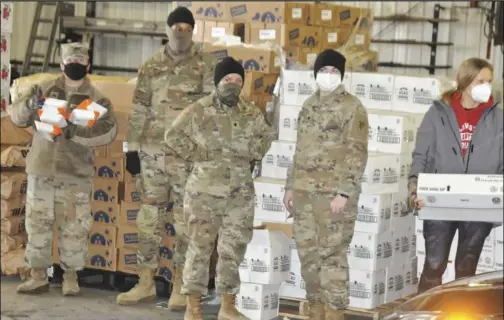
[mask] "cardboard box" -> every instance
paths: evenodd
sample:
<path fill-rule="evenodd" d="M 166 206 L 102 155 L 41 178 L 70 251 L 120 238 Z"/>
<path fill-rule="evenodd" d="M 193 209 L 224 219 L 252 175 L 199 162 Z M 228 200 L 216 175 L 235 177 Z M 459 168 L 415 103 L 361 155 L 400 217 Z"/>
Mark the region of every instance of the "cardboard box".
<path fill-rule="evenodd" d="M 391 242 L 392 240 L 393 248 L 392 265 L 397 261 L 401 261 L 401 263 L 411 258 L 411 235 L 415 234 L 415 229 L 414 224 L 407 226 L 403 226 L 399 229 L 394 230 L 390 230 Z"/>
<path fill-rule="evenodd" d="M 1 21 L 1 27 L 2 33 L 12 33 L 13 21 L 13 9 L 14 7 L 13 2 L 10 1 L 6 2 L 2 1 L 1 4 L 1 10 L 2 10 L 0 19 Z"/>
<path fill-rule="evenodd" d="M 14 125 L 12 121 L 10 116 L 2 116 L 0 120 L 0 144 L 21 145 L 26 145 L 32 141 L 33 132 L 32 128 L 20 128 Z M 5 96 L 7 102 L 8 100 L 8 95 Z M 4 90 L 2 90 L 2 95 L 4 95 Z"/>
<path fill-rule="evenodd" d="M 375 272 L 352 269 L 349 270 L 349 297 L 350 301 L 349 306 L 355 308 L 368 309 L 372 309 L 379 305 L 383 304 L 385 301 L 386 270 L 374 271 Z"/>
<path fill-rule="evenodd" d="M 114 226 L 109 226 L 101 224 L 93 224 L 89 236 L 89 245 L 96 245 L 116 248 L 117 228 Z"/>
<path fill-rule="evenodd" d="M 290 269 L 290 246 L 291 240 L 282 231 L 258 230 L 253 231 L 252 241 L 248 244 L 244 259 L 239 268 L 240 278 L 242 282 L 261 284 L 275 284 L 279 286 L 283 281 L 287 280 Z"/>
<path fill-rule="evenodd" d="M 117 123 L 117 131 L 116 140 L 126 140 L 127 138 L 129 127 L 129 116 L 130 112 L 129 111 L 123 112 L 119 111 L 115 111 L 115 115 Z"/>
<path fill-rule="evenodd" d="M 192 38 L 193 42 L 197 43 L 201 43 L 204 41 L 204 37 L 205 23 L 203 20 L 196 20 L 195 23 L 193 31 L 193 36 Z"/>
<path fill-rule="evenodd" d="M 355 232 L 351 243 L 348 249 L 348 263 L 350 268 L 354 269 L 370 271 L 383 270 L 388 266 L 391 260 L 393 252 L 393 245 L 390 232 L 386 232 L 379 234 L 364 233 L 360 232 Z"/>
<path fill-rule="evenodd" d="M 504 228 L 503 226 L 499 226 L 494 229 L 495 231 L 495 237 L 496 241 L 503 241 L 504 239 Z"/>
<path fill-rule="evenodd" d="M 278 296 L 279 285 L 273 285 L 249 283 L 244 283 L 242 282 L 240 286 L 240 291 L 237 297 L 236 305 L 239 312 L 243 314 L 247 319 L 256 320 L 276 319 L 278 317 L 279 309 L 279 294 Z"/>
<path fill-rule="evenodd" d="M 172 7 L 174 9 L 180 6 L 189 8 L 193 14 L 194 18 L 200 20 L 225 21 L 230 20 L 229 14 L 228 3 L 224 2 L 211 2 L 203 1 L 199 2 L 189 1 L 176 1 L 178 2 L 173 2 Z"/>
<path fill-rule="evenodd" d="M 139 268 L 137 265 L 137 249 L 133 248 L 118 248 L 118 256 L 117 271 L 129 274 L 138 274 Z"/>
<path fill-rule="evenodd" d="M 313 94 L 317 89 L 314 75 L 313 71 L 289 70 L 282 70 L 282 100 L 283 98 L 282 104 L 293 106 L 302 106 L 305 100 Z"/>
<path fill-rule="evenodd" d="M 92 215 L 94 220 L 94 224 L 98 224 L 111 225 L 116 226 L 118 222 L 118 218 L 120 213 L 120 205 L 117 203 L 92 200 Z"/>
<path fill-rule="evenodd" d="M 11 46 L 11 34 L 6 32 L 5 33 L 2 25 L 2 31 L 0 35 L 0 48 L 1 60 L 4 61 L 8 61 L 10 60 Z"/>
<path fill-rule="evenodd" d="M 284 45 L 287 45 L 300 48 L 319 49 L 319 53 L 322 48 L 323 30 L 323 27 L 311 26 L 305 26 L 293 24 L 289 25 L 285 25 L 285 41 Z"/>
<path fill-rule="evenodd" d="M 359 28 L 365 29 L 369 29 L 372 27 L 373 19 L 372 10 L 367 8 L 354 7 L 342 6 L 338 5 L 335 6 L 336 18 L 334 21 L 336 26 L 353 26 L 357 25 L 358 20 L 362 17 L 361 24 L 360 22 Z"/>
<path fill-rule="evenodd" d="M 400 76 L 398 75 L 394 77 L 394 88 L 392 100 L 392 110 L 396 111 L 425 114 L 432 105 L 434 100 L 440 98 L 440 91 L 441 87 L 440 80 L 436 78 L 401 76 Z"/>
<path fill-rule="evenodd" d="M 25 204 L 26 196 L 24 195 L 19 195 L 21 196 L 14 197 L 10 199 L 1 199 L 1 218 L 6 218 L 10 217 L 23 216 L 26 214 Z"/>
<path fill-rule="evenodd" d="M 25 226 L 25 216 L 13 216 L 6 218 L 2 218 L 0 221 L 1 223 L 0 228 L 1 232 L 7 235 L 13 235 L 25 232 L 26 231 Z"/>
<path fill-rule="evenodd" d="M 273 93 L 273 90 L 279 76 L 279 73 L 267 73 L 250 71 L 245 74 L 245 78 L 244 85 L 242 91 L 243 96 L 248 97 L 254 95 L 262 95 L 270 97 Z"/>
<path fill-rule="evenodd" d="M 275 23 L 279 24 L 290 23 L 306 24 L 309 15 L 308 4 L 300 3 L 296 3 L 288 4 L 288 2 L 231 2 L 227 3 L 229 15 L 231 21 L 270 23 Z"/>
<path fill-rule="evenodd" d="M 116 179 L 122 181 L 124 177 L 125 166 L 125 162 L 123 158 L 114 158 L 110 157 L 102 158 L 96 157 L 94 163 L 95 173 L 95 177 Z"/>
<path fill-rule="evenodd" d="M 269 150 L 263 158 L 261 168 L 261 176 L 266 178 L 281 179 L 287 179 L 287 172 L 289 168 L 292 164 L 292 162 L 296 147 L 296 142 L 280 141 L 273 141 Z"/>
<path fill-rule="evenodd" d="M 136 182 L 124 182 L 126 183 L 121 183 L 120 188 L 121 188 L 120 192 L 121 196 L 121 200 L 127 202 L 140 202 L 141 194 L 139 190 L 138 191 Z"/>
<path fill-rule="evenodd" d="M 352 27 L 337 27 L 339 28 L 331 27 L 323 27 L 322 32 L 321 43 L 321 47 L 325 49 L 330 49 L 328 48 L 336 49 L 346 44 L 350 37 L 352 31 Z"/>
<path fill-rule="evenodd" d="M 283 203 L 285 188 L 284 190 L 285 180 L 265 178 L 261 177 L 254 180 L 255 195 L 255 204 L 254 217 L 256 220 L 285 223 L 289 215 Z"/>
<path fill-rule="evenodd" d="M 385 303 L 391 302 L 401 298 L 403 294 L 405 283 L 404 277 L 407 272 L 406 263 L 405 265 L 404 260 L 395 260 L 386 270 L 386 277 L 387 281 L 385 293 Z"/>
<path fill-rule="evenodd" d="M 295 64 L 296 62 L 303 65 L 307 65 L 309 68 L 313 68 L 313 66 L 319 53 L 321 52 L 321 49 L 317 47 L 315 48 L 308 48 L 288 45 L 282 48 L 286 57 L 287 62 L 291 64 Z"/>
<path fill-rule="evenodd" d="M 219 60 L 226 57 L 232 57 L 236 60 L 241 63 L 245 70 L 265 72 L 268 73 L 279 73 L 280 61 L 274 52 L 263 48 L 254 48 L 238 46 L 221 46 L 205 45 L 204 51 L 213 53 L 216 57 Z"/>
<path fill-rule="evenodd" d="M 356 30 L 355 35 L 354 37 L 348 39 L 347 46 L 348 47 L 354 47 L 358 49 L 364 50 L 368 50 L 370 46 L 371 42 L 371 29 L 366 29 L 360 28 Z"/>
<path fill-rule="evenodd" d="M 336 27 L 340 25 L 337 17 L 337 9 L 336 11 L 337 6 L 331 4 L 323 3 L 317 3 L 310 6 L 311 11 L 310 16 L 309 24 L 315 26 Z"/>
<path fill-rule="evenodd" d="M 125 153 L 127 150 L 127 143 L 124 141 L 120 140 L 116 140 L 106 146 L 106 155 L 107 157 L 118 158 L 123 158 L 125 157 Z"/>
<path fill-rule="evenodd" d="M 112 179 L 102 178 L 92 177 L 93 188 L 92 195 L 92 200 L 97 201 L 107 202 L 114 203 L 119 203 L 119 181 Z"/>
<path fill-rule="evenodd" d="M 287 280 L 282 283 L 279 293 L 281 297 L 299 299 L 306 299 L 306 284 L 304 280 L 301 275 L 301 264 L 297 255 L 297 260 L 294 259 L 291 251 L 291 265 L 289 275 Z"/>
<path fill-rule="evenodd" d="M 1 253 L 4 254 L 17 249 L 23 246 L 27 243 L 28 239 L 28 236 L 26 232 L 25 232 L 13 235 L 2 234 L 0 239 L 1 243 Z"/>
<path fill-rule="evenodd" d="M 279 140 L 284 141 L 289 141 L 293 142 L 297 141 L 297 123 L 299 114 L 301 110 L 301 106 L 281 105 L 279 115 Z"/>
<path fill-rule="evenodd" d="M 367 163 L 361 182 L 362 193 L 367 194 L 381 194 L 394 193 L 398 192 L 399 186 L 400 156 L 388 154 L 369 152 Z"/>
<path fill-rule="evenodd" d="M 387 74 L 356 72 L 355 71 L 352 75 L 351 93 L 360 99 L 364 106 L 369 109 L 392 110 L 392 99 L 394 84 L 394 76 Z"/>
<path fill-rule="evenodd" d="M 418 291 L 419 276 L 418 275 L 418 259 L 415 255 L 415 257 L 410 258 L 408 263 L 406 265 L 405 275 L 404 278 L 405 284 L 403 292 L 403 297 L 407 297 L 411 295 L 416 294 Z"/>
<path fill-rule="evenodd" d="M 136 249 L 138 246 L 139 242 L 138 237 L 138 229 L 136 226 L 128 225 L 119 225 L 117 229 L 117 248 L 123 248 L 127 247 Z"/>
<path fill-rule="evenodd" d="M 208 43 L 212 43 L 216 41 L 221 37 L 226 35 L 230 35 L 239 36 L 243 42 L 245 35 L 245 28 L 244 24 L 240 23 L 235 23 L 219 21 L 204 21 L 204 29 L 203 42 Z"/>
<path fill-rule="evenodd" d="M 501 240 L 496 240 L 495 249 L 494 265 L 494 269 L 497 270 L 502 270 L 504 267 L 504 242 Z"/>
<path fill-rule="evenodd" d="M 502 175 L 480 175 L 458 174 L 420 174 L 418 181 L 418 197 L 425 200 L 425 207 L 420 210 L 418 214 L 420 219 L 463 221 L 503 222 L 502 209 L 503 211 L 503 186 L 504 180 Z"/>
<path fill-rule="evenodd" d="M 392 195 L 388 194 L 378 195 L 360 194 L 359 199 L 357 216 L 354 230 L 360 232 L 373 233 L 378 234 L 387 231 L 390 227 L 392 199 Z"/>
<path fill-rule="evenodd" d="M 111 271 L 117 271 L 117 249 L 112 247 L 108 247 L 97 245 L 89 245 L 88 254 L 88 260 L 86 264 L 86 268 L 96 269 L 100 270 Z"/>
<path fill-rule="evenodd" d="M 94 87 L 104 94 L 111 102 L 119 126 L 123 121 L 122 117 L 117 114 L 125 113 L 128 117 L 132 107 L 132 103 L 133 95 L 136 85 L 137 84 L 122 82 L 114 82 L 98 80 L 93 82 Z M 126 138 L 116 137 L 117 140 L 126 140 Z M 127 119 L 125 123 L 128 123 Z"/>
<path fill-rule="evenodd" d="M 495 260 L 496 252 L 495 250 L 496 246 L 495 235 L 495 231 L 493 228 L 489 235 L 485 240 L 485 242 L 479 259 L 478 266 L 479 268 L 486 269 L 492 269 L 492 271 L 495 267 Z"/>
<path fill-rule="evenodd" d="M 2 199 L 10 199 L 21 195 L 25 195 L 27 190 L 27 177 L 26 173 L 17 171 L 2 171 L 0 176 L 1 182 L 1 186 L 0 190 Z"/>
<path fill-rule="evenodd" d="M 107 154 L 108 146 L 106 145 L 102 146 L 101 146 L 93 148 L 93 150 L 95 157 L 102 158 L 108 157 L 107 156 Z"/>
<path fill-rule="evenodd" d="M 175 269 L 174 262 L 171 260 L 160 260 L 159 267 L 157 270 L 156 275 L 164 278 L 168 281 L 171 281 L 174 273 L 175 273 Z"/>
<path fill-rule="evenodd" d="M 117 222 L 119 225 L 129 225 L 137 227 L 136 226 L 136 219 L 141 206 L 142 205 L 138 202 L 126 202 L 122 201 L 121 203 L 120 210 L 121 208 L 120 213 L 118 217 Z"/>

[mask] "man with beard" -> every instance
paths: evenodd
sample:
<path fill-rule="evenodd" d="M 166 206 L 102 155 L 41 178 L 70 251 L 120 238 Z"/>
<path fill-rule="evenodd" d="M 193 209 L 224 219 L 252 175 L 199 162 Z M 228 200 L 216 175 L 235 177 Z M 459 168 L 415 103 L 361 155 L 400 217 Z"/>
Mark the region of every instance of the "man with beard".
<path fill-rule="evenodd" d="M 9 112 L 14 124 L 21 127 L 32 126 L 34 131 L 32 145 L 26 159 L 26 171 L 28 175 L 26 206 L 26 229 L 29 236 L 25 254 L 25 263 L 27 268 L 32 268 L 31 277 L 17 288 L 18 293 L 37 293 L 49 291 L 47 270 L 52 264 L 53 222 L 58 226 L 59 240 L 60 265 L 64 271 L 62 291 L 63 295 L 76 295 L 80 291 L 77 279 L 77 272 L 85 267 L 88 254 L 88 237 L 92 226 L 91 203 L 91 194 L 92 190 L 91 177 L 94 173 L 93 160 L 93 147 L 109 144 L 116 137 L 117 127 L 110 100 L 92 86 L 87 76 L 89 69 L 88 47 L 80 43 L 61 44 L 61 67 L 63 74 L 58 78 L 34 86 L 11 106 Z M 107 109 L 107 113 L 91 126 L 79 126 L 69 122 L 65 128 L 57 127 L 56 132 L 61 132 L 60 136 L 54 136 L 55 141 L 45 140 L 35 128 L 34 121 L 39 119 L 38 112 L 42 104 L 43 97 L 65 100 L 70 111 L 86 99 L 90 99 Z"/>
<path fill-rule="evenodd" d="M 175 270 L 172 293 L 169 303 L 169 309 L 185 309 L 185 299 L 180 294 L 183 267 L 187 248 L 187 241 L 184 223 L 182 217 L 182 199 L 183 187 L 174 186 L 172 182 L 175 178 L 166 174 L 165 163 L 173 163 L 173 154 L 166 152 L 163 139 L 165 130 L 183 109 L 209 93 L 213 90 L 212 78 L 216 60 L 212 54 L 203 52 L 191 41 L 195 23 L 192 13 L 186 8 L 178 7 L 168 16 L 167 29 L 168 43 L 140 67 L 133 99 L 133 106 L 130 117 L 130 126 L 127 141 L 129 151 L 126 155 L 126 170 L 134 176 L 138 175 L 137 184 L 141 194 L 141 207 L 136 220 L 139 231 L 139 247 L 137 253 L 137 263 L 139 267 L 139 282 L 131 291 L 118 295 L 117 303 L 121 305 L 130 305 L 143 301 L 154 300 L 156 296 L 155 282 L 153 278 L 159 262 L 159 245 L 161 240 L 159 229 L 165 227 L 169 214 L 167 208 L 171 197 L 174 201 L 173 211 L 175 220 L 176 240 L 174 256 Z"/>

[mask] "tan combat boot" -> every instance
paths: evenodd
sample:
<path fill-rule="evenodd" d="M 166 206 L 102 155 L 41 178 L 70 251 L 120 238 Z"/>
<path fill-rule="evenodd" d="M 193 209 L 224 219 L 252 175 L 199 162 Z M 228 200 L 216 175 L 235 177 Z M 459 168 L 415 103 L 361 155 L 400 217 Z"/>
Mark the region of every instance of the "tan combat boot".
<path fill-rule="evenodd" d="M 187 300 L 185 296 L 181 295 L 182 277 L 183 270 L 183 266 L 176 267 L 175 274 L 173 280 L 173 286 L 170 298 L 168 304 L 168 310 L 183 310 L 186 308 Z"/>
<path fill-rule="evenodd" d="M 153 277 L 154 277 L 154 270 L 145 268 L 139 270 L 139 282 L 134 288 L 127 292 L 119 294 L 116 299 L 116 303 L 120 305 L 132 305 L 136 304 L 140 302 L 152 301 L 156 299 L 156 289 Z"/>
<path fill-rule="evenodd" d="M 344 312 L 346 311 L 339 309 L 340 310 L 336 310 L 326 305 L 325 316 L 325 320 L 344 320 Z"/>
<path fill-rule="evenodd" d="M 203 320 L 203 318 L 201 312 L 201 296 L 198 294 L 194 294 L 196 295 L 191 295 L 187 296 L 186 301 L 187 301 L 187 305 L 184 317 L 184 320 Z"/>
<path fill-rule="evenodd" d="M 78 278 L 77 273 L 75 270 L 65 270 L 63 276 L 62 290 L 62 294 L 65 296 L 74 296 L 79 294 L 80 290 L 78 282 Z"/>
<path fill-rule="evenodd" d="M 228 294 L 224 294 L 222 295 L 221 296 L 221 304 L 217 319 L 220 320 L 248 320 L 248 318 L 247 318 L 238 311 L 235 306 L 235 296 L 233 295 Z"/>
<path fill-rule="evenodd" d="M 24 282 L 17 287 L 17 292 L 25 294 L 36 294 L 50 291 L 49 290 L 49 285 L 47 273 L 47 268 L 35 268 L 31 270 L 30 277 Z"/>
<path fill-rule="evenodd" d="M 310 315 L 309 319 L 312 320 L 325 320 L 325 307 L 323 303 L 319 301 L 313 301 L 315 302 L 310 302 L 309 306 L 310 308 Z"/>

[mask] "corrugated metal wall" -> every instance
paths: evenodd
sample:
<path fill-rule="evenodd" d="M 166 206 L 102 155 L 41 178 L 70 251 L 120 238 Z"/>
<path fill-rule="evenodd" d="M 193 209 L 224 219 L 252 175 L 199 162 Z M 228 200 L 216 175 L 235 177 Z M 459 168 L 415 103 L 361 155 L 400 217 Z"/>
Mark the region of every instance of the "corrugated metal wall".
<path fill-rule="evenodd" d="M 448 76 L 455 74 L 458 65 L 466 58 L 475 56 L 487 59 L 487 39 L 484 35 L 484 15 L 482 9 L 467 9 L 468 1 L 459 1 L 455 2 L 441 2 L 446 9 L 441 11 L 441 18 L 457 18 L 458 22 L 440 23 L 438 41 L 455 43 L 453 47 L 438 46 L 436 61 L 436 65 L 451 65 L 455 67 L 448 70 L 437 70 L 435 75 Z M 152 54 L 160 45 L 160 40 L 142 37 L 127 37 L 116 35 L 100 35 L 95 38 L 95 63 L 99 65 L 136 68 Z M 165 21 L 172 4 L 168 2 L 97 2 L 97 17 L 157 21 Z M 431 41 L 432 25 L 427 22 L 395 22 L 375 21 L 373 28 L 373 39 L 406 39 L 424 41 Z M 360 2 L 331 2 L 374 9 L 375 17 L 396 14 L 405 14 L 413 16 L 433 17 L 435 1 L 411 1 L 391 2 L 364 1 Z M 373 49 L 379 51 L 380 61 L 387 62 L 428 65 L 430 60 L 430 46 L 391 44 L 372 44 Z M 23 60 L 35 8 L 35 2 L 15 2 L 12 59 Z M 492 46 L 489 60 L 495 65 L 496 77 L 501 78 L 503 73 L 503 55 L 500 47 Z M 420 74 L 427 75 L 428 71 L 424 69 L 380 68 L 380 71 L 401 74 Z M 77 15 L 81 16 L 85 15 L 85 2 L 75 2 Z"/>

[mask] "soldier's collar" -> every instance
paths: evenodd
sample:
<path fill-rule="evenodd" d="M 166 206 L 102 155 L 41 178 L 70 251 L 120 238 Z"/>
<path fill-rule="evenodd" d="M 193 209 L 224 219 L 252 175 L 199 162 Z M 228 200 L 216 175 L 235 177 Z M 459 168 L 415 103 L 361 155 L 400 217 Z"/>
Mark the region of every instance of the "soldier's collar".
<path fill-rule="evenodd" d="M 82 85 L 77 88 L 76 92 L 83 92 L 88 91 L 91 87 L 91 82 L 88 76 L 86 76 L 82 84 Z M 65 76 L 66 75 L 62 74 L 55 80 L 55 85 L 60 88 L 63 89 L 66 87 L 65 82 Z"/>

